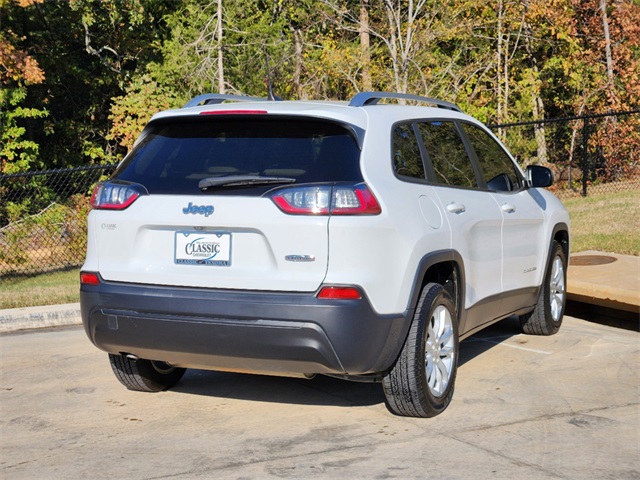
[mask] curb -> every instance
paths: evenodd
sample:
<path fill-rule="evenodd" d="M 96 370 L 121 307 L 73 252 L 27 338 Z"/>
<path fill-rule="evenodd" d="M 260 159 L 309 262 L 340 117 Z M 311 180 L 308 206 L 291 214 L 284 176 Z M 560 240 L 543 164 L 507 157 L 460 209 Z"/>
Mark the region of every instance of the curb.
<path fill-rule="evenodd" d="M 82 324 L 79 303 L 72 303 L 70 304 L 54 305 L 0 310 L 0 333 L 14 332 L 20 330 L 62 326 L 73 325 L 78 325 Z"/>

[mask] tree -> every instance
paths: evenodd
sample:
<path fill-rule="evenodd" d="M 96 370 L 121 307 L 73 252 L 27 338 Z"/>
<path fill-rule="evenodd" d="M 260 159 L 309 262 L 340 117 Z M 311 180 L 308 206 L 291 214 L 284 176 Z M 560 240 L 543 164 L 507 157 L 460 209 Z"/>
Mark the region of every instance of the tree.
<path fill-rule="evenodd" d="M 25 85 L 26 93 L 20 107 L 27 109 L 46 110 L 48 115 L 30 119 L 25 125 L 27 138 L 39 145 L 37 161 L 31 165 L 46 168 L 63 167 L 109 161 L 121 152 L 116 142 L 107 139 L 111 98 L 121 94 L 130 77 L 139 69 L 143 70 L 150 61 L 159 58 L 157 48 L 165 31 L 163 17 L 177 7 L 171 0 L 113 0 L 106 2 L 95 0 L 72 0 L 65 2 L 19 1 L 5 0 L 0 5 L 4 29 L 15 33 L 17 49 L 28 52 L 46 74 L 45 81 Z M 15 113 L 17 107 L 10 107 L 6 110 Z"/>
<path fill-rule="evenodd" d="M 130 149 L 144 127 L 155 112 L 172 108 L 177 108 L 184 104 L 185 99 L 178 96 L 176 92 L 167 88 L 155 80 L 151 72 L 143 75 L 135 77 L 125 89 L 124 94 L 113 98 L 112 101 L 110 119 L 112 123 L 107 139 L 116 141 L 126 151 Z"/>
<path fill-rule="evenodd" d="M 48 111 L 44 108 L 31 108 L 22 106 L 27 96 L 27 86 L 44 83 L 45 74 L 35 59 L 19 46 L 21 39 L 9 29 L 0 33 L 0 83 L 3 87 L 0 91 L 0 173 L 8 174 L 26 170 L 38 162 L 39 144 L 31 139 L 26 126 L 29 120 L 42 118 L 48 116 Z M 15 5 L 22 9 L 29 6 L 29 2 L 24 2 Z"/>

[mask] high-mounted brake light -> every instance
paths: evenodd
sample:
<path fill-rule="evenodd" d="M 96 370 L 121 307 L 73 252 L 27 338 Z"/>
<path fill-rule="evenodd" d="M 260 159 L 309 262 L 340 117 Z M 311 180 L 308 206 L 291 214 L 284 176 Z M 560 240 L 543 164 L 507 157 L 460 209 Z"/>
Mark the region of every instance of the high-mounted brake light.
<path fill-rule="evenodd" d="M 244 110 L 238 109 L 236 110 L 216 110 L 206 111 L 200 112 L 200 115 L 263 115 L 269 113 L 265 110 Z"/>
<path fill-rule="evenodd" d="M 344 287 L 326 286 L 321 289 L 317 295 L 317 299 L 326 299 L 349 300 L 358 300 L 362 298 L 360 291 L 354 287 Z"/>
<path fill-rule="evenodd" d="M 113 182 L 107 182 L 96 185 L 91 198 L 91 206 L 96 209 L 124 210 L 128 207 L 138 198 L 142 195 L 148 195 L 147 190 L 142 185 L 136 184 Z"/>
<path fill-rule="evenodd" d="M 381 213 L 381 208 L 376 198 L 364 183 L 356 185 L 311 185 L 296 187 L 288 187 L 276 191 L 271 197 L 274 202 L 284 213 L 299 215 L 376 215 Z"/>

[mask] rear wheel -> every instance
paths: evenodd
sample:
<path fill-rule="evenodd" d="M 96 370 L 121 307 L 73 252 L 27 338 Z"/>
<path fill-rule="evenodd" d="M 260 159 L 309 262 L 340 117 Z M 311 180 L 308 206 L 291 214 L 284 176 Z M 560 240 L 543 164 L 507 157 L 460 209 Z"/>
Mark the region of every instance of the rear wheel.
<path fill-rule="evenodd" d="M 520 317 L 521 325 L 524 332 L 528 334 L 543 335 L 551 335 L 557 333 L 562 323 L 566 301 L 566 270 L 567 262 L 565 253 L 558 241 L 553 241 L 549 263 L 536 305 L 533 311 Z"/>
<path fill-rule="evenodd" d="M 430 283 L 423 288 L 409 333 L 398 359 L 392 369 L 383 379 L 383 387 L 388 408 L 392 413 L 403 416 L 420 417 L 432 417 L 444 411 L 452 399 L 457 368 L 458 352 L 458 336 L 457 315 L 453 300 L 440 284 Z"/>
<path fill-rule="evenodd" d="M 173 387 L 182 377 L 187 369 L 174 367 L 164 362 L 141 359 L 133 359 L 123 355 L 109 354 L 109 358 L 112 369 L 117 379 L 126 387 L 131 390 L 149 392 L 158 392 Z"/>

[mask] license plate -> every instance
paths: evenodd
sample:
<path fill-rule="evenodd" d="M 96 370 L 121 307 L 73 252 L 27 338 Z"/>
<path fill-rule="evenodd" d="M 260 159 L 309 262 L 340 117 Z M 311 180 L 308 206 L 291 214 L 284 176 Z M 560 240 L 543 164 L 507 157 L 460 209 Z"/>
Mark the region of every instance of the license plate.
<path fill-rule="evenodd" d="M 179 232 L 175 233 L 175 263 L 186 265 L 202 265 L 229 266 L 231 263 L 231 233 Z"/>

